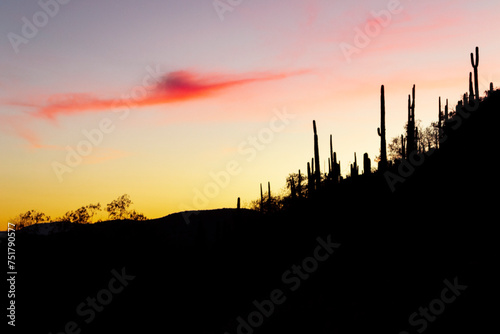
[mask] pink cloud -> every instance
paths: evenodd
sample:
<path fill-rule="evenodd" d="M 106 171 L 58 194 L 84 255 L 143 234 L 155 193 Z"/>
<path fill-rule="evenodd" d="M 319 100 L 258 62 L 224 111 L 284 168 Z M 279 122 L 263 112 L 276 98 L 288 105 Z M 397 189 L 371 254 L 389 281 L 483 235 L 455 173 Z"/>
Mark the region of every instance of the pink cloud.
<path fill-rule="evenodd" d="M 349 45 L 357 49 L 354 57 L 371 57 L 383 55 L 391 55 L 397 52 L 405 52 L 419 50 L 427 50 L 431 47 L 450 43 L 450 39 L 458 40 L 468 28 L 469 22 L 463 19 L 468 16 L 463 8 L 450 7 L 443 5 L 433 5 L 432 8 L 423 4 L 419 6 L 410 6 L 403 2 L 396 12 L 388 17 L 384 14 L 377 17 L 377 8 L 372 11 L 365 8 L 359 10 L 351 15 L 344 15 L 345 21 L 333 35 L 332 41 L 344 46 Z M 339 53 L 340 59 L 345 60 L 344 53 Z M 387 14 L 387 9 L 379 8 Z M 442 12 L 447 12 L 446 16 L 441 15 Z M 360 30 L 364 34 L 361 38 Z M 366 41 L 368 35 L 369 42 Z"/>
<path fill-rule="evenodd" d="M 266 72 L 237 75 L 218 74 L 204 75 L 187 71 L 174 71 L 161 78 L 156 86 L 152 87 L 138 86 L 130 91 L 131 95 L 134 91 L 143 95 L 117 99 L 110 99 L 100 98 L 91 94 L 64 94 L 51 96 L 45 106 L 38 107 L 35 115 L 44 118 L 54 119 L 59 115 L 69 115 L 92 111 L 105 110 L 129 106 L 139 107 L 178 102 L 183 102 L 212 96 L 230 88 L 253 83 L 284 79 L 293 76 L 304 74 L 308 72 L 307 70 L 273 73 Z"/>
<path fill-rule="evenodd" d="M 4 132 L 9 133 L 26 140 L 32 149 L 62 150 L 63 148 L 43 144 L 34 124 L 39 119 L 45 119 L 56 120 L 59 115 L 73 115 L 91 112 L 96 112 L 126 107 L 142 107 L 179 102 L 187 102 L 214 96 L 232 88 L 262 82 L 285 79 L 289 77 L 300 75 L 310 72 L 309 70 L 297 70 L 299 71 L 266 72 L 257 72 L 242 74 L 202 74 L 189 71 L 177 71 L 171 72 L 159 78 L 155 81 L 149 81 L 154 84 L 148 87 L 138 85 L 125 94 L 120 98 L 106 98 L 100 97 L 95 94 L 77 93 L 56 94 L 46 97 L 31 94 L 28 98 L 21 101 L 2 100 L 2 104 L 35 110 L 36 111 L 7 115 L 1 115 L 2 120 L 0 126 Z"/>
<path fill-rule="evenodd" d="M 30 144 L 30 148 L 40 148 L 43 146 L 37 133 L 30 128 L 30 118 L 26 115 L 1 115 L 0 130 L 1 128 L 3 132 L 11 134 L 24 139 Z"/>

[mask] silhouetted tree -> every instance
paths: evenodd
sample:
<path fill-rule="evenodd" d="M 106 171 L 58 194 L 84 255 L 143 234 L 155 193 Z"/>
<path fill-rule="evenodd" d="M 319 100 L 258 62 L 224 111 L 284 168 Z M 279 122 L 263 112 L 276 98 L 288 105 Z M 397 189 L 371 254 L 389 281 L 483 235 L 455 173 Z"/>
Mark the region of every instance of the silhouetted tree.
<path fill-rule="evenodd" d="M 299 198 L 302 198 L 303 194 L 303 184 L 304 178 L 302 174 L 301 173 L 300 168 L 298 171 L 297 178 L 297 182 L 296 186 L 297 194 Z"/>
<path fill-rule="evenodd" d="M 427 151 L 428 151 L 432 148 L 438 148 L 439 138 L 438 134 L 440 130 L 439 129 L 437 121 L 436 123 L 432 123 L 432 124 L 421 131 L 419 131 L 420 135 L 419 141 L 419 145 L 425 149 Z"/>
<path fill-rule="evenodd" d="M 90 219 L 90 223 L 93 223 L 93 219 L 95 215 L 98 211 L 101 211 L 101 207 L 100 203 L 96 203 L 98 204 L 90 204 L 86 206 L 86 207 L 89 212 Z"/>
<path fill-rule="evenodd" d="M 404 150 L 403 148 L 404 144 L 404 140 L 403 136 L 394 137 L 388 144 L 388 160 L 395 161 L 403 158 L 403 154 Z"/>
<path fill-rule="evenodd" d="M 129 195 L 125 194 L 114 200 L 111 203 L 107 204 L 106 211 L 110 214 L 108 215 L 109 219 L 126 219 L 127 217 L 127 210 L 132 203 L 131 199 L 130 199 Z"/>
<path fill-rule="evenodd" d="M 261 204 L 260 206 L 261 201 L 260 198 L 255 200 L 250 201 L 249 206 L 249 208 L 250 210 L 261 211 Z"/>
<path fill-rule="evenodd" d="M 290 193 L 290 194 L 292 198 L 299 197 L 299 198 L 303 196 L 303 191 L 304 187 L 303 183 L 305 179 L 299 170 L 299 173 L 290 173 L 286 180 L 287 184 L 287 189 L 289 189 Z"/>
<path fill-rule="evenodd" d="M 296 189 L 295 180 L 291 173 L 287 179 L 287 188 L 289 188 L 290 192 L 291 199 L 292 198 L 296 198 Z"/>
<path fill-rule="evenodd" d="M 30 210 L 25 213 L 20 214 L 12 220 L 18 229 L 43 222 L 49 222 L 50 220 L 50 216 L 47 216 L 45 213 L 39 212 L 35 210 Z"/>
<path fill-rule="evenodd" d="M 416 149 L 421 152 L 422 151 L 427 151 L 432 148 L 437 148 L 437 142 L 439 139 L 439 135 L 438 137 L 439 130 L 437 122 L 430 125 L 426 128 L 422 128 L 420 119 L 413 122 L 416 135 L 415 140 Z M 407 143 L 407 139 L 402 136 L 392 138 L 392 139 L 388 144 L 388 159 L 394 162 L 398 160 L 407 158 L 405 147 Z M 408 129 L 408 122 L 405 126 L 405 130 Z"/>
<path fill-rule="evenodd" d="M 286 197 L 282 195 L 275 195 L 271 196 L 270 191 L 270 183 L 268 183 L 268 192 L 264 193 L 261 192 L 261 198 L 257 199 L 250 202 L 249 207 L 252 210 L 260 211 L 260 212 L 264 213 L 279 212 L 283 207 Z M 281 192 L 285 191 L 283 188 Z M 262 191 L 262 186 L 261 189 Z"/>
<path fill-rule="evenodd" d="M 147 218 L 144 214 L 136 212 L 136 210 L 132 210 L 126 214 L 129 216 L 127 218 L 131 220 L 142 221 L 148 220 L 147 219 Z"/>
<path fill-rule="evenodd" d="M 75 218 L 75 223 L 79 223 L 84 224 L 89 223 L 90 219 L 90 215 L 85 206 L 82 206 L 82 207 L 78 209 L 74 212 Z"/>
<path fill-rule="evenodd" d="M 128 211 L 128 209 L 132 203 L 131 199 L 130 199 L 129 195 L 125 194 L 118 198 L 107 205 L 106 210 L 109 214 L 108 216 L 110 220 L 117 219 L 128 219 L 132 220 L 141 221 L 147 220 L 147 217 L 142 213 L 140 213 L 135 210 Z"/>
<path fill-rule="evenodd" d="M 66 212 L 63 216 L 56 219 L 56 221 L 63 222 L 82 224 L 86 224 L 89 223 L 90 216 L 88 212 L 87 211 L 86 207 L 82 206 L 82 207 L 74 211 L 70 211 Z"/>
<path fill-rule="evenodd" d="M 76 210 L 67 212 L 62 216 L 55 219 L 56 222 L 61 222 L 81 224 L 89 224 L 93 223 L 93 219 L 96 213 L 101 210 L 100 202 L 96 204 L 90 204 L 86 206 L 81 207 Z"/>

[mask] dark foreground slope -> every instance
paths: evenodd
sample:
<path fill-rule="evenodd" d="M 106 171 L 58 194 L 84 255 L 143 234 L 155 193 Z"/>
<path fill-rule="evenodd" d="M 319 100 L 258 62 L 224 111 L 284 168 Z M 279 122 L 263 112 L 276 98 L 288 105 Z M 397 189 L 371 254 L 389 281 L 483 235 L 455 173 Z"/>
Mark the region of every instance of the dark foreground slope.
<path fill-rule="evenodd" d="M 313 199 L 297 202 L 285 211 L 274 215 L 264 215 L 248 210 L 206 210 L 190 216 L 188 225 L 181 214 L 147 222 L 115 222 L 76 227 L 67 232 L 46 236 L 37 236 L 19 232 L 16 243 L 18 272 L 16 291 L 17 329 L 25 333 L 73 332 L 90 333 L 300 333 L 401 333 L 450 333 L 481 332 L 498 317 L 493 295 L 497 285 L 493 270 L 498 262 L 497 238 L 498 172 L 496 166 L 500 98 L 494 96 L 486 100 L 459 125 L 456 119 L 448 123 L 445 139 L 440 150 L 424 156 L 422 163 L 389 171 L 399 177 L 393 192 L 387 181 L 387 174 L 378 174 L 319 191 Z"/>

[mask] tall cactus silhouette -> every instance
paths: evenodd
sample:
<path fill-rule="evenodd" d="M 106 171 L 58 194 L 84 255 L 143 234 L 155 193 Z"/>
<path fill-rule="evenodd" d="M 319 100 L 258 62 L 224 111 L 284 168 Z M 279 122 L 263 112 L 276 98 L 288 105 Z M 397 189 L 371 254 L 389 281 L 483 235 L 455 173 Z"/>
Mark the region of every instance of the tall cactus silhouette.
<path fill-rule="evenodd" d="M 420 145 L 419 139 L 420 137 L 419 138 L 420 135 L 417 127 L 415 127 L 415 144 L 416 150 L 419 154 L 421 151 L 422 147 Z"/>
<path fill-rule="evenodd" d="M 479 55 L 479 48 L 476 46 L 475 50 L 476 58 L 474 62 L 474 55 L 472 52 L 470 55 L 471 60 L 471 64 L 474 70 L 474 81 L 475 81 L 474 85 L 475 91 L 474 96 L 475 100 L 479 100 L 479 92 L 478 75 Z M 472 95 L 468 98 L 472 99 Z"/>
<path fill-rule="evenodd" d="M 297 182 L 297 186 L 296 188 L 298 196 L 300 199 L 302 196 L 302 182 L 303 178 L 300 170 L 299 168 L 297 178 L 298 178 Z"/>
<path fill-rule="evenodd" d="M 271 203 L 271 198 L 272 200 L 271 193 L 270 182 L 268 182 L 268 203 L 270 207 Z"/>
<path fill-rule="evenodd" d="M 444 113 L 444 121 L 446 122 L 448 119 L 448 110 L 449 112 L 448 107 L 449 109 L 448 104 L 448 99 L 446 99 L 446 103 Z"/>
<path fill-rule="evenodd" d="M 354 153 L 354 164 L 351 164 L 350 166 L 351 174 L 351 178 L 356 177 L 359 175 L 359 168 L 357 164 L 357 160 L 356 153 Z"/>
<path fill-rule="evenodd" d="M 364 153 L 363 160 L 364 175 L 369 175 L 371 172 L 371 161 L 368 155 L 368 153 Z"/>
<path fill-rule="evenodd" d="M 401 143 L 402 147 L 401 151 L 402 159 L 405 160 L 406 158 L 406 153 L 405 140 L 403 135 L 401 135 Z"/>
<path fill-rule="evenodd" d="M 469 97 L 468 104 L 471 105 L 472 105 L 475 99 L 474 98 L 475 94 L 473 90 L 474 90 L 473 86 L 472 77 L 472 72 L 469 72 Z M 476 92 L 477 94 L 477 91 Z"/>
<path fill-rule="evenodd" d="M 260 185 L 260 197 L 261 195 L 260 202 L 260 210 L 262 213 L 263 209 L 263 204 L 264 202 L 263 195 L 262 182 Z"/>
<path fill-rule="evenodd" d="M 340 176 L 340 160 L 337 164 L 337 156 L 335 151 L 334 153 L 334 157 L 332 169 L 333 169 L 334 176 L 334 180 L 335 182 L 339 182 Z"/>
<path fill-rule="evenodd" d="M 381 94 L 380 98 L 381 102 L 381 124 L 380 128 L 377 129 L 378 134 L 381 138 L 380 145 L 380 160 L 378 166 L 379 170 L 384 171 L 387 167 L 387 159 L 386 142 L 386 138 L 385 115 L 385 98 L 384 85 L 381 85 Z"/>
<path fill-rule="evenodd" d="M 308 182 L 308 196 L 309 196 L 313 193 L 314 189 L 314 181 L 313 174 L 311 168 L 311 164 L 309 161 L 307 164 Z"/>
<path fill-rule="evenodd" d="M 332 156 L 334 155 L 333 151 L 333 147 L 332 134 L 330 134 L 330 150 L 329 167 L 329 177 L 333 179 L 333 171 L 334 167 L 333 160 L 334 157 Z"/>
<path fill-rule="evenodd" d="M 318 140 L 317 129 L 315 120 L 313 120 L 314 143 L 314 160 L 315 164 L 314 169 L 314 176 L 316 188 L 319 188 L 321 179 L 320 169 L 319 150 Z"/>
<path fill-rule="evenodd" d="M 336 158 L 336 152 L 334 152 L 335 165 L 337 166 L 337 171 L 335 173 L 336 176 L 338 181 L 340 181 L 341 177 L 341 164 L 340 159 L 338 163 L 336 163 L 337 159 Z"/>
<path fill-rule="evenodd" d="M 288 183 L 290 188 L 290 194 L 292 199 L 295 199 L 296 197 L 296 193 L 295 176 L 292 174 L 290 174 L 289 178 L 287 180 Z"/>
<path fill-rule="evenodd" d="M 407 136 L 407 152 L 406 156 L 409 157 L 410 153 L 416 150 L 415 127 L 415 85 L 413 85 L 411 97 L 409 94 L 408 97 L 408 113 Z"/>
<path fill-rule="evenodd" d="M 273 206 L 271 194 L 270 182 L 268 180 L 268 194 L 267 201 L 265 203 L 265 208 L 266 208 L 265 212 L 268 213 L 272 212 L 273 208 Z M 261 199 L 262 201 L 264 200 L 262 199 Z"/>
<path fill-rule="evenodd" d="M 329 176 L 331 180 L 333 180 L 334 183 L 338 183 L 340 178 L 340 165 L 341 164 L 337 163 L 337 159 L 336 152 L 333 151 L 333 144 L 332 135 L 330 135 L 330 156 L 329 160 L 330 164 L 330 174 Z"/>
<path fill-rule="evenodd" d="M 436 147 L 437 149 L 439 145 L 439 141 L 441 137 L 442 129 L 442 125 L 443 115 L 441 105 L 441 97 L 439 97 L 438 117 L 437 127 L 438 129 L 436 136 Z"/>

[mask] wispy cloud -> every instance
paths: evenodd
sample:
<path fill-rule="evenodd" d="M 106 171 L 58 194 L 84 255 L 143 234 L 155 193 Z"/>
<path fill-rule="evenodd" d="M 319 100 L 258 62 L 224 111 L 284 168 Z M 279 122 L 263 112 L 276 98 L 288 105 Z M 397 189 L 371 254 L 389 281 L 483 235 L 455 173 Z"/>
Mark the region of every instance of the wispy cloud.
<path fill-rule="evenodd" d="M 32 129 L 27 125 L 31 123 L 28 115 L 5 115 L 1 114 L 0 117 L 0 129 L 1 131 L 24 139 L 30 144 L 30 148 L 40 148 L 43 146 L 41 142 L 38 134 Z"/>
<path fill-rule="evenodd" d="M 183 102 L 212 96 L 230 88 L 260 82 L 284 79 L 288 77 L 308 73 L 307 69 L 287 72 L 261 72 L 236 75 L 228 74 L 211 74 L 205 75 L 188 71 L 179 71 L 171 72 L 159 79 L 156 85 L 142 90 L 148 94 L 138 97 L 129 97 L 113 99 L 97 97 L 93 94 L 83 94 L 79 93 L 50 96 L 45 105 L 38 106 L 34 115 L 38 117 L 53 119 L 60 115 L 71 115 L 85 112 L 100 111 L 129 106 L 140 107 L 177 102 Z"/>

